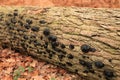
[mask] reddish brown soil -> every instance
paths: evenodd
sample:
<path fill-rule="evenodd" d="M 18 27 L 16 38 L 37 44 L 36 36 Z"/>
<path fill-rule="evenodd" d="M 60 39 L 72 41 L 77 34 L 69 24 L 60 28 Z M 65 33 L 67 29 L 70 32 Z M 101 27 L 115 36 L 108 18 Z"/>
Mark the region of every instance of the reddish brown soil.
<path fill-rule="evenodd" d="M 25 5 L 29 6 L 27 5 L 32 6 L 38 6 L 43 7 L 58 6 L 71 6 L 86 7 L 99 7 L 114 8 L 120 8 L 120 0 L 0 0 L 0 5 L 10 5 L 25 6 Z"/>

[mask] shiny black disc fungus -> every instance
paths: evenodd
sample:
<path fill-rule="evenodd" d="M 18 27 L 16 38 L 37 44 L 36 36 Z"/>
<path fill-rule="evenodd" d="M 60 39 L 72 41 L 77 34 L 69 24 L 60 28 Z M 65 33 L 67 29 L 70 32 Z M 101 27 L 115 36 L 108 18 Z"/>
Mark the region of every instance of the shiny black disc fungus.
<path fill-rule="evenodd" d="M 69 47 L 70 49 L 74 49 L 74 45 L 72 44 L 70 44 Z"/>
<path fill-rule="evenodd" d="M 110 70 L 104 70 L 104 75 L 107 77 L 114 77 L 114 75 L 112 71 Z"/>
<path fill-rule="evenodd" d="M 83 44 L 81 47 L 82 52 L 87 53 L 90 51 L 91 47 L 89 45 Z"/>
<path fill-rule="evenodd" d="M 97 68 L 101 68 L 105 66 L 104 65 L 101 61 L 97 61 L 96 60 L 95 65 Z"/>
<path fill-rule="evenodd" d="M 69 59 L 73 59 L 74 58 L 72 54 L 68 54 L 67 56 Z"/>
<path fill-rule="evenodd" d="M 39 31 L 39 27 L 32 27 L 31 30 L 35 32 L 38 32 Z"/>
<path fill-rule="evenodd" d="M 49 35 L 48 38 L 49 41 L 55 42 L 57 39 L 57 37 L 53 35 Z"/>
<path fill-rule="evenodd" d="M 28 19 L 26 19 L 26 21 L 28 24 L 32 24 L 32 20 Z"/>
<path fill-rule="evenodd" d="M 47 36 L 50 34 L 50 30 L 46 28 L 47 29 L 44 29 L 43 33 L 46 37 Z"/>
<path fill-rule="evenodd" d="M 63 49 L 66 47 L 64 46 L 66 45 L 62 44 L 59 46 Z"/>
<path fill-rule="evenodd" d="M 29 24 L 25 24 L 24 26 L 27 30 L 28 29 L 31 27 Z"/>

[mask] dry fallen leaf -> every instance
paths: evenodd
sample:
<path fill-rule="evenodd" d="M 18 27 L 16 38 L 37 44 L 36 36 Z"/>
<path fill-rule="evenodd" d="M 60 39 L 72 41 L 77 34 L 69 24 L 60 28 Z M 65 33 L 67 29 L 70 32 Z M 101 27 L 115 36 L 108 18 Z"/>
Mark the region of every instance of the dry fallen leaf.
<path fill-rule="evenodd" d="M 58 67 L 47 63 L 41 60 L 41 62 L 39 59 L 39 61 L 30 57 L 30 56 L 21 55 L 20 53 L 15 53 L 15 52 L 8 49 L 3 49 L 5 50 L 1 50 L 0 53 L 0 80 L 13 80 L 14 76 L 15 78 L 15 73 L 17 76 L 17 74 L 21 75 L 18 77 L 18 80 L 50 80 L 54 78 L 56 80 L 73 80 L 71 79 L 75 77 L 75 75 L 69 73 L 63 69 L 59 68 Z M 25 69 L 23 70 L 22 71 L 21 73 L 21 70 L 19 72 L 19 69 L 21 69 Z M 16 74 L 15 71 L 18 71 Z"/>

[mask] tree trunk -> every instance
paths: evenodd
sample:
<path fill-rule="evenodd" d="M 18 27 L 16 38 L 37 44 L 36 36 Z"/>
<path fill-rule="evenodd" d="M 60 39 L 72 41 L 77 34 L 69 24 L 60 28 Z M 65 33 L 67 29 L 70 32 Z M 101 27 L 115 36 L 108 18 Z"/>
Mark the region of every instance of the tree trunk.
<path fill-rule="evenodd" d="M 3 49 L 4 48 L 9 48 L 18 52 L 32 56 L 38 59 L 38 60 L 41 59 L 48 62 L 66 69 L 67 70 L 71 72 L 76 73 L 84 78 L 84 79 L 89 80 L 119 80 L 120 78 L 120 9 L 103 9 L 87 8 L 65 7 L 58 7 L 46 8 L 42 9 L 38 7 L 0 7 L 0 43 Z M 45 32 L 47 27 L 48 29 L 49 27 L 48 33 L 50 29 L 50 34 L 44 34 L 43 31 Z M 85 51 L 81 51 L 81 45 L 83 49 L 87 49 Z M 64 45 L 61 44 L 65 44 L 65 48 L 63 49 Z M 89 46 L 85 47 L 85 44 Z M 51 36 L 52 34 L 52 39 L 50 38 Z M 57 35 L 57 41 L 56 39 L 55 35 L 56 37 Z M 91 49 L 92 47 L 92 51 L 90 51 Z M 29 21 L 32 20 L 32 22 Z M 17 14 L 18 11 L 18 16 Z"/>

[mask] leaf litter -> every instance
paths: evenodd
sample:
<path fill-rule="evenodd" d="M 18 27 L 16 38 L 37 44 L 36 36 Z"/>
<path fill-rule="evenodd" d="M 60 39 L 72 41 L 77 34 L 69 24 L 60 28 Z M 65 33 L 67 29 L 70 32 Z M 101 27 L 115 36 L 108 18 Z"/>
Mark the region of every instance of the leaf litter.
<path fill-rule="evenodd" d="M 84 80 L 77 77 L 80 77 L 78 76 L 70 73 L 65 70 L 58 67 L 45 62 L 41 60 L 39 60 L 39 61 L 29 56 L 23 55 L 19 53 L 15 53 L 15 52 L 8 49 L 3 49 L 5 50 L 0 50 L 0 80 Z"/>

